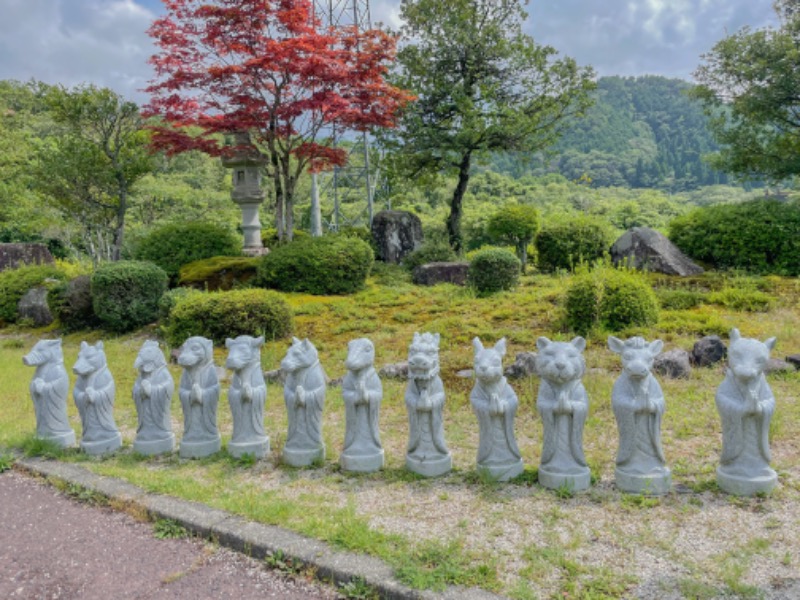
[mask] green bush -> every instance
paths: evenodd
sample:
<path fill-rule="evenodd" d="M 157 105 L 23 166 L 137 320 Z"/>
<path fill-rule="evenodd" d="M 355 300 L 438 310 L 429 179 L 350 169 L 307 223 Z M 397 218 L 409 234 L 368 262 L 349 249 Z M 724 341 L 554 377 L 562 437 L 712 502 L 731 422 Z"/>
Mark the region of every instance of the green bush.
<path fill-rule="evenodd" d="M 457 255 L 445 239 L 437 238 L 425 242 L 418 248 L 403 258 L 402 264 L 409 272 L 413 272 L 416 267 L 433 262 L 449 262 L 457 260 Z"/>
<path fill-rule="evenodd" d="M 692 258 L 716 268 L 733 268 L 761 274 L 773 274 L 795 276 L 800 275 L 800 204 L 782 202 L 775 200 L 758 200 L 736 204 L 718 205 L 697 209 L 670 222 L 669 239 Z"/>
<path fill-rule="evenodd" d="M 168 275 L 173 283 L 177 282 L 179 271 L 182 266 L 198 260 L 219 256 L 240 256 L 242 248 L 242 240 L 228 229 L 211 223 L 200 222 L 172 223 L 155 229 L 141 239 L 133 250 L 133 259 L 153 262 L 163 269 Z"/>
<path fill-rule="evenodd" d="M 760 290 L 736 287 L 726 287 L 719 291 L 715 292 L 711 292 L 708 296 L 708 301 L 714 304 L 718 304 L 737 311 L 754 312 L 768 312 L 773 308 L 776 302 L 773 297 Z"/>
<path fill-rule="evenodd" d="M 374 261 L 373 251 L 367 243 L 352 237 L 334 235 L 306 239 L 277 247 L 269 254 L 261 258 L 254 284 L 261 287 L 320 295 L 353 293 L 363 288 Z"/>
<path fill-rule="evenodd" d="M 584 336 L 597 325 L 606 330 L 616 332 L 631 326 L 651 326 L 658 322 L 658 302 L 655 294 L 644 276 L 636 271 L 606 267 L 602 267 L 591 271 L 586 270 L 575 276 L 567 291 L 565 304 L 567 324 L 572 330 Z"/>
<path fill-rule="evenodd" d="M 137 261 L 119 261 L 100 265 L 91 278 L 91 288 L 94 312 L 105 328 L 117 332 L 124 332 L 133 330 L 157 320 L 158 314 L 158 302 L 167 288 L 168 278 L 164 270 L 151 262 Z"/>
<path fill-rule="evenodd" d="M 248 284 L 255 276 L 259 261 L 259 257 L 231 256 L 218 256 L 189 263 L 181 267 L 179 273 L 179 285 L 208 291 L 227 290 Z"/>
<path fill-rule="evenodd" d="M 0 272 L 0 322 L 9 324 L 16 322 L 19 300 L 30 290 L 41 285 L 50 279 L 60 281 L 67 279 L 62 271 L 52 265 L 30 265 Z"/>
<path fill-rule="evenodd" d="M 245 289 L 220 292 L 194 293 L 187 296 L 177 303 L 172 310 L 165 331 L 165 338 L 172 347 L 180 346 L 189 337 L 199 335 L 212 339 L 216 345 L 222 344 L 228 337 L 232 338 L 241 335 L 264 335 L 267 340 L 279 339 L 292 332 L 292 315 L 286 300 L 278 293 L 261 289 Z"/>
<path fill-rule="evenodd" d="M 539 213 L 535 208 L 529 205 L 510 204 L 505 206 L 492 215 L 487 225 L 487 233 L 495 242 L 513 245 L 517 256 L 521 262 L 524 273 L 528 260 L 528 246 L 539 230 Z"/>
<path fill-rule="evenodd" d="M 687 310 L 704 304 L 707 300 L 705 293 L 691 290 L 677 289 L 663 289 L 656 292 L 661 308 L 669 310 Z"/>
<path fill-rule="evenodd" d="M 167 323 L 172 312 L 176 305 L 188 297 L 202 293 L 201 291 L 193 288 L 183 287 L 179 287 L 167 291 L 162 295 L 158 302 L 158 320 L 162 323 Z"/>
<path fill-rule="evenodd" d="M 262 230 L 262 242 L 265 247 L 272 249 L 280 245 L 284 245 L 291 242 L 280 242 L 278 239 L 277 229 L 273 228 L 270 228 Z M 293 230 L 293 238 L 292 242 L 308 240 L 312 237 L 308 232 L 301 230 Z"/>
<path fill-rule="evenodd" d="M 598 218 L 580 215 L 572 217 L 568 220 L 550 223 L 542 227 L 536 238 L 537 263 L 540 270 L 552 272 L 559 269 L 572 270 L 582 262 L 590 263 L 597 259 L 602 258 L 609 250 L 612 243 L 613 233 L 608 223 Z"/>
<path fill-rule="evenodd" d="M 59 322 L 62 328 L 67 331 L 75 331 L 92 328 L 99 325 L 99 321 L 94 313 L 91 290 L 91 279 L 89 275 L 81 275 L 66 282 L 62 282 L 53 287 L 48 293 L 47 300 L 50 311 Z"/>
<path fill-rule="evenodd" d="M 513 289 L 518 284 L 521 265 L 519 259 L 511 252 L 498 248 L 490 248 L 477 252 L 470 263 L 468 274 L 468 282 L 476 291 L 480 295 L 486 295 L 503 290 Z"/>

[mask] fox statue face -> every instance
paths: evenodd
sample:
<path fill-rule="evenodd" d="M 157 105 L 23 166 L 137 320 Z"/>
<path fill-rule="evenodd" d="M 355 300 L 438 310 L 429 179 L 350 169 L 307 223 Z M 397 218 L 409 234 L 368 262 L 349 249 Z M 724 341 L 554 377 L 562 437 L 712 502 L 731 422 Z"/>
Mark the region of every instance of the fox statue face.
<path fill-rule="evenodd" d="M 297 338 L 293 338 L 293 342 L 286 355 L 281 363 L 281 369 L 286 372 L 290 373 L 311 367 L 318 362 L 318 353 L 315 347 L 308 339 L 300 340 Z"/>
<path fill-rule="evenodd" d="M 748 383 L 760 378 L 763 373 L 770 356 L 770 351 L 775 347 L 776 337 L 769 338 L 764 342 L 750 338 L 743 338 L 735 327 L 730 333 L 731 344 L 728 353 L 728 363 L 729 371 L 735 379 L 743 383 Z"/>
<path fill-rule="evenodd" d="M 78 359 L 73 367 L 73 371 L 76 375 L 83 376 L 87 376 L 102 369 L 106 366 L 106 357 L 103 350 L 103 341 L 98 341 L 93 347 L 84 341 L 81 345 L 79 352 Z"/>
<path fill-rule="evenodd" d="M 476 379 L 483 383 L 495 383 L 499 381 L 503 378 L 503 357 L 506 353 L 506 339 L 502 338 L 493 348 L 485 348 L 480 340 L 477 336 L 473 341 L 473 346 L 475 350 L 474 370 Z"/>

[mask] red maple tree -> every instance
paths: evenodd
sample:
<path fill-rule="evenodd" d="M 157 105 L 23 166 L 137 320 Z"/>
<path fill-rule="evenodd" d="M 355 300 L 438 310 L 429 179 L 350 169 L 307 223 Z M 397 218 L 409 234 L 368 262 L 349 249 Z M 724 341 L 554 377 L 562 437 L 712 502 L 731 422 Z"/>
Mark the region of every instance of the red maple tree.
<path fill-rule="evenodd" d="M 314 16 L 311 0 L 163 0 L 168 13 L 154 22 L 148 32 L 161 50 L 150 59 L 157 75 L 146 90 L 152 95 L 144 113 L 159 118 L 153 128 L 153 146 L 172 154 L 197 149 L 216 156 L 232 151 L 219 134 L 247 132 L 256 148 L 267 157 L 267 172 L 274 183 L 276 222 L 280 239 L 291 239 L 293 228 L 292 212 L 297 181 L 305 170 L 317 171 L 347 163 L 346 151 L 325 144 L 331 127 L 363 131 L 375 127 L 393 127 L 399 110 L 412 98 L 408 93 L 385 82 L 384 76 L 395 55 L 396 39 L 379 29 L 360 31 L 353 27 L 322 30 Z"/>

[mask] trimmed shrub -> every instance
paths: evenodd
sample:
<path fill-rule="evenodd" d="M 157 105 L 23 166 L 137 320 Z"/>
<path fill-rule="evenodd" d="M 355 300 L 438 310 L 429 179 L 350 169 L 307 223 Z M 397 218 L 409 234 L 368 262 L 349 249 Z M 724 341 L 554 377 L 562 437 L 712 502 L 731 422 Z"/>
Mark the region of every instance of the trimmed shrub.
<path fill-rule="evenodd" d="M 63 329 L 67 331 L 75 331 L 92 328 L 99 325 L 99 321 L 94 313 L 91 290 L 91 277 L 87 275 L 81 275 L 66 282 L 62 282 L 55 286 L 48 292 L 47 301 L 51 312 L 58 321 Z"/>
<path fill-rule="evenodd" d="M 189 337 L 199 335 L 212 339 L 218 345 L 223 344 L 228 337 L 233 338 L 239 335 L 264 335 L 267 340 L 282 338 L 292 332 L 292 315 L 288 304 L 282 296 L 275 292 L 259 289 L 246 289 L 220 292 L 192 293 L 178 302 L 171 311 L 168 324 L 165 330 L 165 338 L 172 347 L 180 346 Z"/>
<path fill-rule="evenodd" d="M 540 270 L 552 272 L 559 269 L 572 270 L 582 262 L 590 263 L 597 259 L 601 258 L 608 252 L 613 241 L 613 234 L 608 223 L 597 217 L 589 217 L 582 215 L 577 215 L 568 220 L 546 224 L 536 237 L 537 263 Z"/>
<path fill-rule="evenodd" d="M 591 271 L 585 271 L 575 277 L 567 291 L 565 304 L 567 324 L 573 330 L 580 334 L 585 335 L 596 326 L 612 332 L 620 331 L 631 326 L 652 326 L 658 321 L 658 302 L 655 294 L 644 276 L 636 271 L 606 267 L 602 267 Z"/>
<path fill-rule="evenodd" d="M 133 258 L 142 261 L 149 261 L 156 264 L 166 272 L 173 283 L 177 282 L 179 270 L 182 266 L 198 260 L 219 256 L 241 256 L 242 240 L 228 229 L 211 223 L 199 222 L 188 223 L 175 223 L 164 225 L 152 231 L 138 242 L 133 252 Z"/>
<path fill-rule="evenodd" d="M 539 213 L 535 208 L 529 205 L 510 204 L 505 206 L 492 215 L 487 225 L 487 234 L 496 242 L 513 245 L 517 256 L 521 262 L 524 273 L 528 260 L 528 246 L 539 230 Z"/>
<path fill-rule="evenodd" d="M 94 312 L 104 327 L 114 332 L 124 332 L 133 330 L 157 320 L 158 314 L 158 302 L 167 288 L 168 277 L 162 269 L 153 263 L 141 261 L 119 261 L 100 265 L 91 278 L 91 288 Z"/>
<path fill-rule="evenodd" d="M 246 257 L 218 256 L 189 263 L 181 267 L 179 273 L 179 285 L 208 291 L 226 290 L 246 285 L 255 277 L 259 261 L 259 257 Z"/>
<path fill-rule="evenodd" d="M 292 242 L 280 242 L 278 239 L 278 233 L 276 228 L 270 228 L 262 230 L 262 244 L 269 249 L 273 249 L 278 246 L 299 241 L 309 240 L 312 236 L 306 231 L 300 230 L 298 229 L 293 231 L 293 238 Z"/>
<path fill-rule="evenodd" d="M 520 273 L 521 264 L 519 260 L 512 252 L 498 248 L 490 248 L 477 252 L 470 263 L 468 274 L 468 284 L 474 288 L 479 295 L 488 295 L 499 291 L 513 289 L 518 284 Z"/>
<path fill-rule="evenodd" d="M 705 293 L 691 290 L 675 289 L 663 289 L 656 292 L 661 308 L 669 310 L 686 310 L 694 308 L 706 303 L 707 298 Z"/>
<path fill-rule="evenodd" d="M 270 254 L 260 258 L 256 278 L 252 281 L 256 286 L 294 292 L 304 292 L 317 295 L 340 294 L 347 294 L 355 292 L 363 288 L 374 261 L 374 255 L 370 245 L 356 238 L 335 235 L 307 239 L 276 247 Z"/>
<path fill-rule="evenodd" d="M 775 200 L 758 200 L 737 204 L 718 205 L 697 209 L 670 222 L 669 237 L 681 250 L 694 259 L 716 268 L 736 268 L 755 273 L 795 276 L 800 275 L 800 204 L 782 202 Z"/>
<path fill-rule="evenodd" d="M 424 242 L 418 249 L 412 252 L 403 259 L 402 265 L 412 273 L 416 267 L 433 262 L 451 262 L 457 260 L 457 255 L 446 240 L 440 238 Z"/>
<path fill-rule="evenodd" d="M 162 295 L 158 302 L 158 320 L 163 323 L 167 323 L 174 307 L 185 299 L 191 296 L 202 293 L 201 291 L 193 288 L 183 287 L 179 287 L 167 291 Z"/>
<path fill-rule="evenodd" d="M 19 302 L 28 291 L 45 283 L 48 279 L 62 281 L 66 279 L 64 273 L 54 266 L 48 265 L 30 265 L 0 272 L 0 322 L 9 324 L 16 322 Z"/>

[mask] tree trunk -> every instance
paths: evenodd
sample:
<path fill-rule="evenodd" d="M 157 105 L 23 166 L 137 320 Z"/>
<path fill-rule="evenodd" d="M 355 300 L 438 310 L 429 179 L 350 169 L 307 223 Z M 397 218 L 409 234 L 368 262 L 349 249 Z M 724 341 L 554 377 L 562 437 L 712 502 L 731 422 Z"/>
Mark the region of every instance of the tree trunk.
<path fill-rule="evenodd" d="M 468 150 L 462 157 L 459 167 L 458 181 L 451 200 L 450 209 L 450 213 L 447 220 L 447 230 L 450 244 L 454 251 L 460 255 L 463 249 L 463 242 L 461 234 L 461 220 L 463 212 L 463 198 L 465 194 L 470 176 L 471 158 L 472 150 Z"/>
<path fill-rule="evenodd" d="M 522 241 L 518 246 L 519 256 L 521 263 L 521 270 L 522 274 L 526 274 L 527 258 L 527 241 Z"/>
<path fill-rule="evenodd" d="M 124 239 L 125 218 L 127 209 L 127 186 L 121 175 L 118 177 L 119 185 L 119 202 L 116 213 L 116 224 L 114 234 L 113 246 L 111 250 L 111 260 L 116 261 L 120 260 L 122 247 Z"/>

